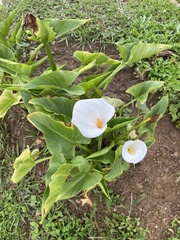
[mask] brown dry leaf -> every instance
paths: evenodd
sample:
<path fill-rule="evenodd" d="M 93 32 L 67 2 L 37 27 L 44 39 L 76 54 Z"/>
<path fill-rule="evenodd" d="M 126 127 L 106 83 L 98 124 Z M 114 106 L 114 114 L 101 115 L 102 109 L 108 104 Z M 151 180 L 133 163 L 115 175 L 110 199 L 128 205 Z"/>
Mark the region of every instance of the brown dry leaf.
<path fill-rule="evenodd" d="M 24 27 L 32 29 L 34 34 L 38 31 L 38 26 L 36 20 L 36 18 L 33 14 L 29 13 L 31 14 L 27 14 L 25 18 L 24 22 L 22 26 L 22 28 L 26 28 Z"/>
<path fill-rule="evenodd" d="M 85 206 L 83 205 L 87 204 L 91 207 L 93 207 L 93 204 L 91 200 L 87 197 L 83 199 L 80 199 L 81 203 L 81 206 Z"/>
<path fill-rule="evenodd" d="M 42 215 L 40 214 L 42 213 L 38 210 L 36 210 L 35 217 Z"/>
<path fill-rule="evenodd" d="M 35 144 L 38 145 L 42 144 L 43 140 L 44 139 L 40 136 L 41 137 L 37 137 L 35 141 Z"/>

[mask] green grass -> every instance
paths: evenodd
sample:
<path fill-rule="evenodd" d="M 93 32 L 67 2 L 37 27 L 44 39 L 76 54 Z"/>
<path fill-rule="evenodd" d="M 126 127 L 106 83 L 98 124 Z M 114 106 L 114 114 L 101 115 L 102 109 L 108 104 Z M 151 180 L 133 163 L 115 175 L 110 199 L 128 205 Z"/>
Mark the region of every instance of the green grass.
<path fill-rule="evenodd" d="M 117 0 L 112 1 L 104 0 L 78 0 L 80 1 L 64 0 L 59 2 L 52 0 L 51 1 L 45 0 L 40 1 L 34 0 L 24 0 L 18 1 L 4 0 L 4 7 L 1 14 L 0 19 L 2 19 L 13 9 L 18 6 L 19 14 L 17 15 L 20 20 L 21 13 L 26 14 L 31 12 L 40 18 L 55 17 L 62 19 L 70 18 L 91 19 L 89 23 L 66 36 L 66 40 L 74 38 L 82 44 L 89 43 L 99 42 L 104 45 L 105 45 L 119 41 L 125 42 L 138 41 L 166 43 L 174 43 L 179 42 L 179 22 L 180 18 L 179 9 L 168 0 L 161 0 L 157 1 L 151 0 L 150 1 L 144 0 L 130 0 L 125 2 Z"/>

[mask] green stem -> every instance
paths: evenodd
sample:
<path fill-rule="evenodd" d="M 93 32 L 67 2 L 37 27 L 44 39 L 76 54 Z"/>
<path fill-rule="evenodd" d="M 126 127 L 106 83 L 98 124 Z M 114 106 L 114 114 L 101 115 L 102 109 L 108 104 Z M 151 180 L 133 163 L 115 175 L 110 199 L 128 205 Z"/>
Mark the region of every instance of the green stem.
<path fill-rule="evenodd" d="M 31 62 L 34 57 L 37 53 L 44 45 L 42 42 L 41 44 L 37 46 L 35 50 L 33 52 L 28 61 L 29 62 Z"/>
<path fill-rule="evenodd" d="M 43 158 L 36 161 L 34 162 L 37 164 L 44 161 L 48 160 L 52 157 L 50 155 L 49 157 Z"/>
<path fill-rule="evenodd" d="M 111 70 L 111 72 L 97 87 L 98 91 L 99 90 L 103 87 L 103 90 L 101 92 L 101 96 L 103 95 L 109 85 L 112 81 L 114 76 L 122 69 L 127 66 L 126 64 L 121 62 L 115 69 L 116 70 Z M 95 92 L 93 92 L 90 97 L 92 97 L 94 93 Z"/>
<path fill-rule="evenodd" d="M 123 105 L 122 106 L 119 110 L 119 112 L 123 112 L 121 111 L 129 105 L 136 101 L 136 99 L 132 99 L 131 101 Z"/>
<path fill-rule="evenodd" d="M 142 125 L 148 122 L 148 120 L 149 122 L 151 118 L 150 117 L 146 119 L 137 125 L 133 127 L 128 131 L 127 132 L 127 133 L 122 135 L 118 138 L 116 139 L 116 143 L 121 140 L 125 138 L 127 138 L 131 131 L 132 132 L 134 130 L 135 130 L 141 126 Z"/>
<path fill-rule="evenodd" d="M 80 144 L 76 146 L 84 150 L 90 154 L 91 154 L 91 151 L 86 147 Z"/>
<path fill-rule="evenodd" d="M 101 150 L 102 144 L 102 138 L 103 134 L 101 134 L 98 138 L 98 151 Z"/>
<path fill-rule="evenodd" d="M 48 42 L 44 42 L 44 46 L 47 54 L 48 56 L 48 57 L 52 70 L 53 71 L 57 70 L 53 55 L 52 54 L 50 47 Z"/>
<path fill-rule="evenodd" d="M 122 69 L 127 66 L 125 63 L 120 63 L 122 64 L 119 64 L 115 70 L 106 78 L 105 84 L 103 84 L 104 85 L 103 90 L 103 94 L 105 92 L 110 83 L 118 72 Z M 98 87 L 99 90 L 102 86 L 103 85 L 101 83 Z"/>

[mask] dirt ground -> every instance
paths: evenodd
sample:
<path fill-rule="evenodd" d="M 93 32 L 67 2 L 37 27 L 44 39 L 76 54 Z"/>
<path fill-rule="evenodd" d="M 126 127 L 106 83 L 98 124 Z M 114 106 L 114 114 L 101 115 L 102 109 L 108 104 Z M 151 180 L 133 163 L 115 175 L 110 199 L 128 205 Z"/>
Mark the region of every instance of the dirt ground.
<path fill-rule="evenodd" d="M 168 239 L 167 232 L 171 221 L 175 218 L 180 218 L 180 187 L 180 146 L 179 142 L 180 138 L 180 129 L 176 129 L 167 113 L 160 121 L 156 130 L 155 137 L 156 140 L 153 146 L 148 150 L 148 154 L 143 161 L 135 166 L 133 166 L 118 179 L 114 182 L 109 183 L 110 188 L 113 189 L 114 194 L 125 196 L 123 203 L 124 207 L 122 209 L 122 199 L 113 210 L 117 213 L 125 212 L 127 213 L 131 212 L 131 216 L 136 217 L 140 217 L 142 226 L 149 229 L 147 240 L 164 240 Z M 27 137 L 29 134 L 36 131 L 27 121 L 22 115 L 25 116 L 24 112 L 16 107 L 13 107 L 4 120 L 6 123 L 10 138 L 11 143 L 14 144 L 18 141 L 20 146 L 30 144 L 32 140 Z M 124 91 L 130 86 L 141 81 L 135 73 L 134 68 L 125 68 L 116 77 L 111 85 L 110 85 L 106 94 L 112 97 L 118 97 L 124 100 L 128 97 L 127 96 Z M 53 47 L 53 51 L 58 65 L 66 64 L 66 69 L 73 69 L 78 66 L 78 62 L 73 57 L 74 50 L 78 50 L 78 44 L 70 42 L 68 47 L 63 43 L 54 43 Z M 97 223 L 101 228 L 103 217 L 104 207 L 101 202 L 97 202 Z M 108 56 L 119 60 L 119 52 L 117 51 L 115 46 L 110 46 L 104 51 Z M 76 207 L 70 206 L 71 210 L 77 212 L 78 216 L 85 211 L 91 211 L 91 208 L 87 207 L 82 208 L 78 203 Z M 102 51 L 98 45 L 94 45 L 90 51 Z M 89 197 L 91 198 L 92 202 L 97 201 L 98 197 L 92 193 Z M 44 67 L 48 67 L 48 63 L 44 66 Z"/>

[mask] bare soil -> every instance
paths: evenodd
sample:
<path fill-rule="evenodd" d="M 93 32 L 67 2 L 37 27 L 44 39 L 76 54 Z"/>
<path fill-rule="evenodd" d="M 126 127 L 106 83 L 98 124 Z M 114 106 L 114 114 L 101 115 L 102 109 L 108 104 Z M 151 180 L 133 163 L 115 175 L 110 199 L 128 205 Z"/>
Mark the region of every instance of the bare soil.
<path fill-rule="evenodd" d="M 167 234 L 170 223 L 174 218 L 180 218 L 180 176 L 180 146 L 179 142 L 180 138 L 180 129 L 176 129 L 175 125 L 171 121 L 170 117 L 168 113 L 160 120 L 155 133 L 155 143 L 148 151 L 147 155 L 143 161 L 135 166 L 131 166 L 130 169 L 115 181 L 109 183 L 109 187 L 113 190 L 113 193 L 124 197 L 122 201 L 121 196 L 118 204 L 111 210 L 118 213 L 124 212 L 134 217 L 140 217 L 142 226 L 149 229 L 147 240 L 165 240 L 169 238 Z M 26 119 L 26 113 L 18 107 L 13 107 L 9 112 L 4 120 L 7 126 L 7 129 L 10 135 L 9 141 L 15 149 L 17 140 L 21 149 L 24 146 L 33 144 L 38 146 L 42 145 L 42 141 L 36 137 L 36 131 Z M 110 85 L 106 94 L 112 97 L 118 97 L 125 101 L 128 97 L 124 91 L 130 86 L 141 81 L 135 73 L 135 68 L 124 68 L 115 78 L 111 85 Z M 74 51 L 78 49 L 78 43 L 70 43 L 68 47 L 63 43 L 54 43 L 52 47 L 55 58 L 58 65 L 66 64 L 65 68 L 72 69 L 80 65 L 73 56 Z M 92 202 L 97 201 L 97 223 L 98 229 L 105 227 L 103 221 L 107 210 L 100 200 L 98 201 L 99 197 L 92 192 L 89 196 Z M 89 206 L 82 207 L 77 200 L 74 205 L 69 204 L 69 209 L 80 217 L 84 211 L 93 211 Z M 108 46 L 104 52 L 111 58 L 119 59 L 119 53 L 114 46 Z M 89 51 L 101 51 L 100 45 L 94 45 L 92 49 L 86 48 Z M 49 63 L 45 63 L 43 68 L 47 67 Z M 36 72 L 38 75 L 40 72 Z"/>

